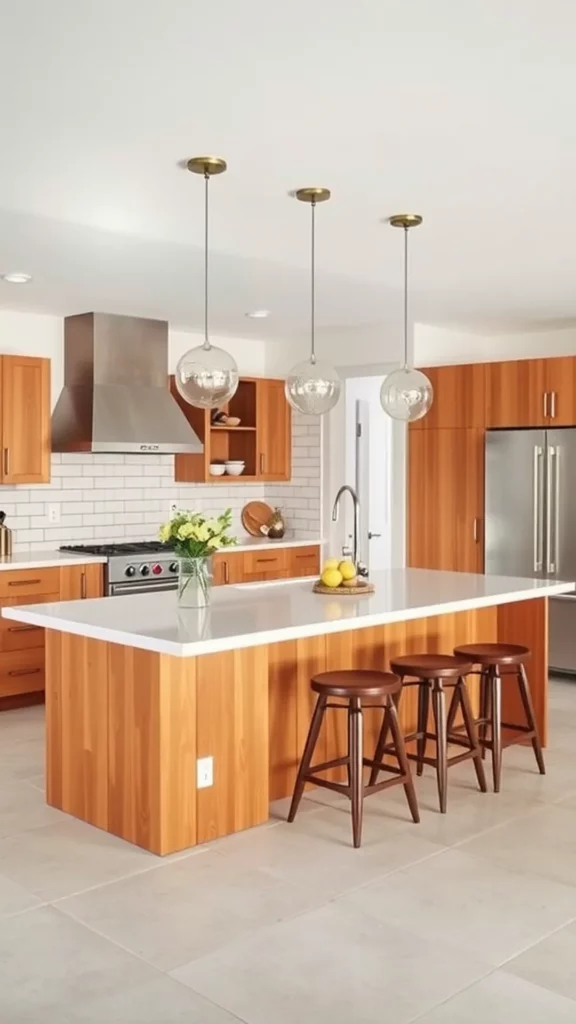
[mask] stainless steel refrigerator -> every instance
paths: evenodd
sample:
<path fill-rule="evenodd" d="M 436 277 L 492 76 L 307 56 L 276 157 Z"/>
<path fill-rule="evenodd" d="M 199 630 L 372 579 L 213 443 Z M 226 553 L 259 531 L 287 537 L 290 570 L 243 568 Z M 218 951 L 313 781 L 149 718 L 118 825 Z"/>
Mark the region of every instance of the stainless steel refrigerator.
<path fill-rule="evenodd" d="M 576 428 L 548 430 L 491 430 L 486 433 L 485 536 L 485 572 L 498 574 L 576 580 Z M 550 599 L 549 659 L 550 667 L 565 672 L 576 673 L 576 594 Z"/>

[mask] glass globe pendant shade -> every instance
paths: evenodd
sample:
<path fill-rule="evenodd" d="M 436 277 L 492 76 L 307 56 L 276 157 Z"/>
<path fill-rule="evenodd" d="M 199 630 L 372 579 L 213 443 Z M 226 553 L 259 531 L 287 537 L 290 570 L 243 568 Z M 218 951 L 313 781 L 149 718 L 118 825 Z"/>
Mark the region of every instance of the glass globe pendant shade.
<path fill-rule="evenodd" d="M 285 384 L 285 392 L 287 400 L 293 409 L 305 415 L 323 415 L 330 411 L 337 403 L 341 392 L 341 382 L 335 369 L 327 363 L 309 359 L 295 365 L 288 374 Z"/>
<path fill-rule="evenodd" d="M 385 412 L 394 419 L 406 422 L 413 422 L 425 416 L 433 403 L 433 388 L 430 381 L 422 371 L 410 367 L 403 367 L 389 374 L 383 382 L 380 393 L 381 404 Z"/>
<path fill-rule="evenodd" d="M 203 345 L 191 349 L 182 356 L 177 365 L 175 373 L 175 383 L 178 391 L 185 401 L 196 407 L 208 409 L 216 409 L 226 403 L 237 391 L 239 376 L 237 364 L 230 354 L 217 346 Z"/>

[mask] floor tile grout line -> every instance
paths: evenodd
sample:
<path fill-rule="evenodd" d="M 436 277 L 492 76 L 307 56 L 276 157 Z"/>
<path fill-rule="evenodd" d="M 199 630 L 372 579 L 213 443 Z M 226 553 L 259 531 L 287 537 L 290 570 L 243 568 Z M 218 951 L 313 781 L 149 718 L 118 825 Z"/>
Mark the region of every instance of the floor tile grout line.
<path fill-rule="evenodd" d="M 44 904 L 44 906 L 54 910 L 61 916 L 68 919 L 112 946 L 120 950 L 144 965 L 153 972 L 168 979 L 180 987 L 192 992 L 202 999 L 226 1013 L 243 1024 L 251 1023 L 233 1013 L 225 1007 L 177 979 L 168 971 L 161 968 L 146 959 L 116 940 L 104 934 L 72 914 L 65 913 L 52 904 Z M 32 908 L 37 910 L 41 908 Z"/>

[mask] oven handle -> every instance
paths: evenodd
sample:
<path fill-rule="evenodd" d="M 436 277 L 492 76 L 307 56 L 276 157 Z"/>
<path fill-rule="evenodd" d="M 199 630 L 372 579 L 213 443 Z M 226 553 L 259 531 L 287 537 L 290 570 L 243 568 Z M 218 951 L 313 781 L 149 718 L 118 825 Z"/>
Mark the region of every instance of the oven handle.
<path fill-rule="evenodd" d="M 176 590 L 178 583 L 176 579 L 157 582 L 140 581 L 132 582 L 122 582 L 109 584 L 109 596 L 118 596 L 122 594 L 152 593 L 155 592 Z"/>

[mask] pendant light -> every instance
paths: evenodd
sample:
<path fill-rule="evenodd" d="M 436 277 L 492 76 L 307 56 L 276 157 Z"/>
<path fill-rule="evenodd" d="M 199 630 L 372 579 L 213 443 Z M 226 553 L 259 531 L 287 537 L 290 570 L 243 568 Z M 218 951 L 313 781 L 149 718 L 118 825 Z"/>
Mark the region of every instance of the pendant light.
<path fill-rule="evenodd" d="M 385 379 L 381 387 L 380 398 L 384 411 L 394 419 L 409 422 L 415 421 L 425 416 L 433 402 L 433 387 L 426 375 L 408 364 L 408 233 L 411 228 L 419 226 L 422 222 L 422 216 L 415 214 L 398 214 L 390 218 L 391 226 L 404 229 L 404 366 L 390 373 Z"/>
<path fill-rule="evenodd" d="M 330 411 L 337 403 L 341 389 L 341 382 L 335 369 L 328 364 L 317 360 L 315 352 L 315 213 L 317 203 L 330 200 L 330 191 L 325 188 L 308 187 L 296 191 L 296 198 L 311 205 L 311 349 L 309 359 L 296 364 L 288 374 L 285 384 L 285 392 L 287 400 L 296 411 L 306 415 L 322 415 Z"/>
<path fill-rule="evenodd" d="M 178 362 L 175 374 L 176 387 L 183 398 L 191 405 L 199 408 L 212 409 L 218 408 L 227 402 L 237 390 L 239 378 L 237 364 L 230 354 L 210 342 L 208 329 L 209 311 L 209 245 L 209 187 L 210 177 L 225 172 L 227 167 L 225 160 L 211 156 L 203 156 L 190 159 L 187 165 L 188 170 L 196 174 L 203 174 L 205 182 L 205 220 L 204 343 L 187 351 Z"/>

